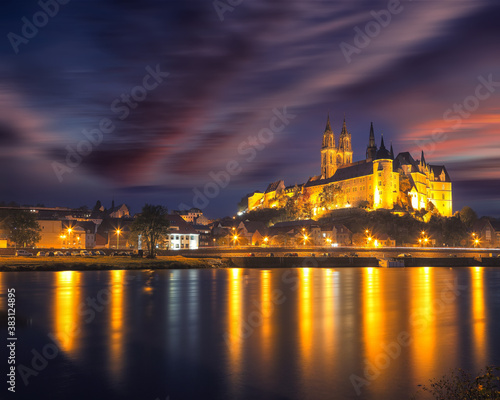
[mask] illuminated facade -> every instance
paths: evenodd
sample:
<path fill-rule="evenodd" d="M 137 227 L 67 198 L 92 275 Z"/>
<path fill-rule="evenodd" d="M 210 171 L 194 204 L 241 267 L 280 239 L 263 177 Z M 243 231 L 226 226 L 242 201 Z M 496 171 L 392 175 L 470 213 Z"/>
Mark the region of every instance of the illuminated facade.
<path fill-rule="evenodd" d="M 401 188 L 414 210 L 427 209 L 431 202 L 442 216 L 452 216 L 452 182 L 444 165 L 432 165 L 427 163 L 423 151 L 420 160 L 415 160 L 409 152 L 400 153 L 395 158 L 392 145 L 387 149 L 382 136 L 379 148 L 376 144 L 374 129 L 371 124 L 365 160 L 354 162 L 350 134 L 347 129 L 345 119 L 343 123 L 338 145 L 328 117 L 321 148 L 321 175 L 311 177 L 305 184 L 286 187 L 282 180 L 270 184 L 264 193 L 255 191 L 248 198 L 248 211 L 265 208 L 282 207 L 285 200 L 299 193 L 310 203 L 315 215 L 320 214 L 328 209 L 343 208 L 365 204 L 369 209 L 385 209 L 392 210 L 397 204 L 401 204 L 400 183 L 403 179 L 409 187 Z M 333 203 L 326 194 L 329 188 L 335 187 L 336 197 Z"/>

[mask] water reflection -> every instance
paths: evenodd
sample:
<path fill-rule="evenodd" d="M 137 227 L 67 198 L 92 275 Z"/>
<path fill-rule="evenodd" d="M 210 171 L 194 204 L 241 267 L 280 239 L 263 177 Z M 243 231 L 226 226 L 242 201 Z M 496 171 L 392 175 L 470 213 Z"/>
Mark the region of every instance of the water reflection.
<path fill-rule="evenodd" d="M 472 311 L 473 327 L 474 349 L 474 353 L 476 356 L 477 364 L 480 365 L 480 361 L 484 359 L 486 355 L 485 348 L 486 320 L 484 298 L 484 279 L 483 268 L 479 267 L 472 268 Z"/>
<path fill-rule="evenodd" d="M 77 355 L 79 348 L 80 324 L 80 314 L 85 311 L 84 305 L 82 304 L 80 283 L 81 273 L 73 271 L 60 271 L 56 273 L 56 283 L 54 305 L 55 310 L 54 315 L 54 335 L 59 343 L 61 349 L 73 356 Z"/>
<path fill-rule="evenodd" d="M 334 307 L 335 303 L 334 288 L 334 271 L 331 269 L 320 270 L 323 283 L 322 288 L 322 323 L 322 338 L 323 342 L 321 347 L 323 366 L 323 375 L 326 379 L 331 372 L 332 361 L 336 355 L 336 349 L 338 345 L 337 340 L 337 333 L 335 325 L 335 311 Z"/>
<path fill-rule="evenodd" d="M 109 369 L 113 377 L 114 383 L 119 383 L 122 377 L 124 353 L 124 296 L 124 287 L 125 270 L 115 270 L 111 272 L 111 285 L 110 289 L 111 293 L 110 312 L 110 316 L 109 320 L 110 324 L 109 340 L 110 340 L 109 346 L 111 354 Z"/>
<path fill-rule="evenodd" d="M 265 364 L 270 361 L 270 357 L 272 353 L 271 342 L 272 326 L 272 322 L 271 318 L 273 314 L 274 308 L 272 301 L 271 275 L 271 271 L 267 270 L 262 270 L 260 274 L 260 291 L 261 313 L 262 322 L 261 333 L 262 342 L 261 345 Z"/>
<path fill-rule="evenodd" d="M 181 272 L 180 270 L 176 270 L 169 272 L 168 285 L 167 308 L 167 323 L 169 327 L 168 342 L 169 352 L 174 353 L 180 348 L 181 332 L 181 280 L 180 276 Z"/>
<path fill-rule="evenodd" d="M 362 294 L 363 302 L 363 329 L 365 352 L 365 357 L 369 362 L 374 363 L 382 348 L 384 323 L 383 319 L 384 317 L 382 306 L 379 268 L 366 268 L 363 273 L 363 278 L 364 282 L 363 287 L 364 293 Z"/>
<path fill-rule="evenodd" d="M 67 357 L 58 358 L 37 379 L 64 386 L 66 381 L 76 382 L 81 393 L 76 390 L 65 398 L 90 399 L 97 388 L 88 384 L 90 378 L 115 399 L 158 398 L 158 387 L 165 384 L 172 398 L 243 399 L 300 399 L 305 398 L 398 399 L 409 398 L 418 385 L 447 373 L 451 367 L 473 369 L 500 361 L 499 347 L 488 337 L 498 337 L 498 324 L 489 316 L 498 304 L 493 294 L 500 289 L 497 270 L 485 268 L 418 268 L 396 269 L 359 268 L 337 270 L 316 268 L 293 269 L 285 280 L 282 270 L 247 270 L 235 268 L 222 270 L 172 271 L 155 271 L 155 280 L 150 280 L 154 290 L 143 292 L 147 273 L 134 271 L 16 273 L 0 274 L 0 288 L 3 294 L 13 283 L 17 293 L 30 294 L 17 297 L 19 313 L 29 314 L 36 321 L 47 321 L 75 368 L 57 368 Z M 349 378 L 353 373 L 363 377 L 368 362 L 376 366 L 384 363 L 386 345 L 396 341 L 402 331 L 408 331 L 412 341 L 398 356 L 390 359 L 388 368 L 380 368 L 380 376 L 362 388 L 362 393 L 358 398 Z M 86 323 L 85 299 L 109 290 L 109 301 L 91 323 Z M 41 340 L 32 341 L 25 335 L 25 348 L 37 347 Z M 283 293 L 286 301 L 275 303 L 275 291 Z M 30 396 L 37 399 L 36 385 L 29 386 Z M 82 334 L 75 334 L 72 328 L 81 326 Z M 196 382 L 196 390 L 186 395 Z M 458 281 L 465 289 L 456 289 Z M 42 340 L 47 340 L 44 328 Z M 142 279 L 128 279 L 137 275 Z M 254 317 L 259 311 L 262 318 Z"/>
<path fill-rule="evenodd" d="M 299 315 L 299 340 L 300 364 L 305 375 L 309 375 L 311 371 L 311 357 L 313 338 L 313 312 L 312 308 L 313 304 L 313 295 L 312 291 L 313 285 L 313 274 L 314 270 L 310 268 L 301 268 L 299 271 L 299 276 L 298 299 L 299 305 L 298 309 Z"/>
<path fill-rule="evenodd" d="M 433 291 L 433 269 L 426 267 L 417 269 L 413 275 L 416 281 L 413 287 L 415 288 L 411 298 L 412 302 L 411 307 L 413 311 L 411 318 L 411 334 L 414 344 L 414 357 L 417 376 L 425 376 L 426 372 L 432 369 L 435 359 L 436 329 L 436 320 L 433 309 L 434 294 Z"/>
<path fill-rule="evenodd" d="M 243 318 L 242 313 L 242 269 L 236 268 L 228 270 L 229 276 L 228 321 L 227 323 L 229 331 L 225 336 L 225 341 L 228 348 L 228 355 L 229 373 L 232 377 L 232 397 L 237 398 L 237 388 L 240 381 L 242 354 L 242 348 L 244 340 L 244 333 L 242 325 Z"/>

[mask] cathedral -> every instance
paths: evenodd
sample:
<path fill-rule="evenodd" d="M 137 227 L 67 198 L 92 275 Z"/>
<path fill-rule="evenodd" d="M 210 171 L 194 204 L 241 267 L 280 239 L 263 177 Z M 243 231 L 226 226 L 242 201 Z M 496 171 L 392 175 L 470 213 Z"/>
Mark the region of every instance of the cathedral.
<path fill-rule="evenodd" d="M 402 196 L 414 210 L 429 209 L 429 202 L 444 216 L 452 216 L 452 185 L 450 177 L 444 165 L 435 165 L 427 164 L 423 150 L 420 159 L 415 160 L 409 152 L 400 153 L 395 157 L 392 145 L 387 150 L 382 136 L 377 147 L 373 124 L 371 124 L 365 158 L 354 163 L 351 136 L 347 129 L 345 118 L 337 141 L 328 116 L 321 147 L 321 174 L 310 178 L 305 184 L 286 187 L 283 180 L 270 183 L 265 192 L 254 192 L 248 198 L 248 211 L 265 208 L 273 208 L 283 206 L 284 199 L 300 194 L 311 206 L 315 215 L 319 216 L 328 210 L 360 206 L 375 210 L 380 209 L 392 210 L 402 205 Z"/>

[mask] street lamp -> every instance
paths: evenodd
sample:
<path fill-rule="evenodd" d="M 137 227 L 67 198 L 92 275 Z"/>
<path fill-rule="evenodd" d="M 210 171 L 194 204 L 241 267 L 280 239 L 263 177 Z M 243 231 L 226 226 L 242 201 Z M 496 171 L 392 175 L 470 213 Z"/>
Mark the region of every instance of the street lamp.
<path fill-rule="evenodd" d="M 238 237 L 239 236 L 235 235 L 234 234 L 233 239 L 234 246 L 236 246 L 236 243 L 238 239 Z"/>
<path fill-rule="evenodd" d="M 60 235 L 61 241 L 61 248 L 64 248 L 64 240 L 66 237 L 66 235 L 62 234 Z"/>
<path fill-rule="evenodd" d="M 306 244 L 307 239 L 308 241 L 308 236 L 305 234 L 303 235 L 304 243 L 304 247 Z"/>
<path fill-rule="evenodd" d="M 69 246 L 72 247 L 72 246 L 73 242 L 72 244 L 71 234 L 73 230 L 71 227 L 69 227 L 67 228 L 69 240 Z"/>
<path fill-rule="evenodd" d="M 115 233 L 116 231 L 117 241 L 117 251 L 119 247 L 119 236 L 121 232 L 121 230 L 120 229 L 116 229 Z"/>

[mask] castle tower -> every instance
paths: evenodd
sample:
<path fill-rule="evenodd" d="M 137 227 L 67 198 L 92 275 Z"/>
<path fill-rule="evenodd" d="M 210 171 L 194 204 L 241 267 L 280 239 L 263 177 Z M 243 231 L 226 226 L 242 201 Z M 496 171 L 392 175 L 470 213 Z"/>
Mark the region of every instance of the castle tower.
<path fill-rule="evenodd" d="M 351 140 L 351 134 L 347 131 L 345 117 L 344 118 L 343 125 L 341 133 L 339 139 L 339 147 L 338 151 L 340 156 L 341 156 L 342 164 L 347 164 L 352 163 L 353 156 Z"/>
<path fill-rule="evenodd" d="M 369 143 L 367 147 L 366 156 L 367 161 L 371 161 L 375 159 L 377 151 L 377 147 L 376 145 L 374 131 L 373 127 L 373 123 L 371 123 L 370 130 Z"/>
<path fill-rule="evenodd" d="M 323 142 L 321 152 L 321 174 L 323 178 L 327 179 L 333 176 L 336 171 L 338 167 L 337 158 L 337 149 L 335 143 L 335 137 L 332 129 L 330 123 L 329 115 L 328 115 L 326 127 L 323 136 Z"/>
<path fill-rule="evenodd" d="M 373 162 L 374 200 L 373 209 L 392 209 L 394 206 L 394 180 L 395 178 L 393 172 L 393 158 L 390 151 L 386 149 L 384 142 L 383 135 L 382 135 L 380 147 Z"/>

